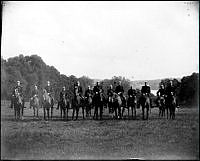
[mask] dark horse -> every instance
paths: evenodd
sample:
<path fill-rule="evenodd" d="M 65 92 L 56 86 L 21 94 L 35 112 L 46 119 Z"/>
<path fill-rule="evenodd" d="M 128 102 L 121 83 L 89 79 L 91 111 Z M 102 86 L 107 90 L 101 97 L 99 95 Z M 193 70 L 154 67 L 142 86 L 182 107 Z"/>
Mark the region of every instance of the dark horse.
<path fill-rule="evenodd" d="M 102 92 L 101 92 L 97 94 L 95 93 L 93 97 L 93 98 L 92 102 L 93 101 L 94 108 L 94 112 L 93 119 L 99 120 L 98 119 L 98 112 L 100 109 L 100 121 L 102 119 L 103 113 L 103 108 L 106 103 L 105 98 Z"/>
<path fill-rule="evenodd" d="M 68 120 L 68 113 L 70 105 L 70 102 L 68 98 L 64 98 L 66 97 L 64 95 L 63 97 L 58 103 L 57 109 L 59 109 L 60 106 L 60 117 Z"/>
<path fill-rule="evenodd" d="M 77 120 L 78 119 L 79 109 L 82 108 L 83 120 L 84 118 L 84 100 L 81 96 L 77 95 L 76 98 L 73 99 L 72 102 L 73 111 L 72 116 L 72 121 L 74 118 L 74 114 L 76 110 L 76 119 L 74 120 Z"/>
<path fill-rule="evenodd" d="M 20 95 L 17 90 L 15 90 L 15 94 L 12 99 L 14 107 L 14 111 L 15 119 L 23 119 L 23 99 Z"/>
<path fill-rule="evenodd" d="M 175 119 L 175 115 L 176 101 L 176 97 L 173 95 L 167 95 L 169 96 L 165 97 L 165 99 L 166 107 L 165 105 L 167 112 L 167 120 L 168 118 L 168 109 L 170 114 L 170 119 Z"/>
<path fill-rule="evenodd" d="M 150 105 L 150 100 L 149 96 L 148 96 L 144 94 L 142 94 L 139 99 L 138 104 L 138 108 L 139 108 L 141 104 L 142 108 L 142 113 L 143 117 L 142 115 L 143 121 L 145 118 L 144 114 L 145 116 L 145 108 L 146 110 L 146 119 L 148 119 L 149 115 L 149 109 L 151 108 Z"/>
<path fill-rule="evenodd" d="M 136 109 L 137 99 L 135 95 L 133 96 L 128 97 L 127 102 L 127 106 L 123 108 L 122 115 L 123 116 L 124 109 L 127 108 L 128 110 L 128 118 L 129 116 L 129 109 L 131 106 L 132 116 L 132 120 L 133 118 L 133 109 L 134 111 L 134 117 L 136 120 Z"/>

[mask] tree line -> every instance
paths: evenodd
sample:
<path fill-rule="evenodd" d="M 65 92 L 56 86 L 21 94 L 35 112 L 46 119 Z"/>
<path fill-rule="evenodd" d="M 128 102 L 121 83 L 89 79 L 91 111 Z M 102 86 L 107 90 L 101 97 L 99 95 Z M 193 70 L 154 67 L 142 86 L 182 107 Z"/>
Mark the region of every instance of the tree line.
<path fill-rule="evenodd" d="M 75 82 L 79 80 L 83 89 L 84 93 L 89 85 L 94 87 L 95 80 L 91 79 L 87 76 L 83 76 L 79 78 L 73 75 L 69 76 L 62 74 L 53 66 L 46 65 L 40 56 L 37 55 L 25 56 L 21 54 L 21 55 L 10 58 L 8 60 L 4 60 L 1 56 L 1 99 L 10 99 L 11 94 L 14 86 L 16 86 L 16 81 L 20 80 L 23 86 L 25 99 L 29 99 L 31 97 L 31 93 L 34 87 L 34 84 L 37 84 L 40 90 L 47 85 L 47 80 L 50 81 L 55 93 L 55 99 L 58 100 L 59 98 L 59 93 L 64 85 L 67 91 L 70 98 L 73 98 L 73 90 Z M 198 104 L 198 91 L 199 73 L 194 73 L 190 76 L 184 76 L 179 82 L 177 79 L 173 79 L 173 82 L 176 87 L 178 99 L 184 103 L 193 103 Z M 125 77 L 119 76 L 115 76 L 110 79 L 106 79 L 99 81 L 104 91 L 104 94 L 107 95 L 107 90 L 111 84 L 115 88 L 118 82 L 121 81 L 125 91 L 125 95 L 127 95 L 127 92 L 131 85 L 131 81 Z M 162 82 L 166 87 L 168 84 L 170 79 L 161 79 L 159 86 Z M 140 95 L 140 89 L 136 89 L 137 94 Z"/>

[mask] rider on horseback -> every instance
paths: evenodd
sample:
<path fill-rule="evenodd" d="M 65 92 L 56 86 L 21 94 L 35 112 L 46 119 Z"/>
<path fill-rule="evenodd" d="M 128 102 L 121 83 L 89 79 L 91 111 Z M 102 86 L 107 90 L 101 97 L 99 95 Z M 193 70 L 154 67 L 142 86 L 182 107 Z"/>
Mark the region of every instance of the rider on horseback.
<path fill-rule="evenodd" d="M 112 106 L 113 100 L 112 96 L 113 98 L 113 91 L 114 93 L 113 87 L 114 86 L 110 85 L 108 90 L 107 91 L 108 101 L 109 113 L 112 113 L 113 111 Z"/>
<path fill-rule="evenodd" d="M 60 102 L 63 101 L 64 98 L 67 99 L 67 92 L 65 87 L 64 85 L 60 93 Z"/>
<path fill-rule="evenodd" d="M 163 84 L 162 83 L 158 91 L 157 92 L 157 97 L 156 102 L 158 105 L 158 102 L 162 96 L 164 98 L 165 93 L 165 89 Z"/>
<path fill-rule="evenodd" d="M 112 98 L 114 90 L 113 92 L 113 87 L 114 86 L 110 85 L 108 90 L 107 91 L 108 101 L 111 102 L 111 98 Z"/>
<path fill-rule="evenodd" d="M 33 97 L 38 97 L 39 93 L 38 86 L 36 85 L 35 84 L 34 89 L 32 92 L 31 97 L 32 95 L 31 99 L 35 98 Z"/>
<path fill-rule="evenodd" d="M 128 91 L 128 94 L 129 98 L 135 96 L 136 94 L 136 90 L 132 88 L 132 85 L 131 87 Z"/>
<path fill-rule="evenodd" d="M 51 98 L 52 100 L 53 98 L 53 89 L 51 85 L 50 86 L 50 81 L 47 81 L 47 86 L 45 88 L 48 94 Z"/>
<path fill-rule="evenodd" d="M 77 99 L 76 100 L 77 96 L 81 96 L 79 97 L 83 98 L 82 95 L 83 91 L 81 85 L 80 87 L 80 83 L 78 80 L 77 82 L 74 86 L 74 97 L 76 101 Z"/>
<path fill-rule="evenodd" d="M 120 80 L 118 86 L 116 86 L 115 93 L 117 93 L 121 98 L 123 105 L 125 102 L 125 96 L 123 95 L 124 91 L 122 84 L 121 86 L 121 82 Z"/>
<path fill-rule="evenodd" d="M 92 96 L 92 91 L 89 85 L 88 88 L 85 92 L 85 96 L 87 99 L 88 101 L 88 98 Z"/>
<path fill-rule="evenodd" d="M 146 81 L 144 87 L 143 85 L 141 90 L 142 96 L 146 96 L 150 98 L 150 105 L 152 108 L 152 101 L 150 97 L 151 89 L 150 91 L 150 86 L 147 85 L 147 83 Z"/>
<path fill-rule="evenodd" d="M 173 82 L 171 79 L 170 82 L 168 86 L 166 87 L 165 92 L 165 98 L 168 98 L 168 100 L 174 99 L 171 97 L 176 96 L 175 86 L 174 88 L 173 83 Z M 177 101 L 176 99 L 176 106 L 179 107 Z"/>
<path fill-rule="evenodd" d="M 15 91 L 17 90 L 20 96 L 22 97 L 23 107 L 24 109 L 25 100 L 24 102 L 23 89 L 23 85 L 22 87 L 20 81 L 17 81 L 17 86 L 15 86 L 12 93 L 12 97 L 15 97 Z M 13 106 L 13 101 L 11 101 L 11 109 Z"/>

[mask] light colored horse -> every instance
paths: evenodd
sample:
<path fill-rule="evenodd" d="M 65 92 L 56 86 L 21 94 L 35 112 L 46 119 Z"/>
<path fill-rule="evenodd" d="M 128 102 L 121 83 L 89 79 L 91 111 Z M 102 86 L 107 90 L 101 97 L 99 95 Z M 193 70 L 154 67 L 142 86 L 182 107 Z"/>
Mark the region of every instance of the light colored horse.
<path fill-rule="evenodd" d="M 113 106 L 115 113 L 115 117 L 118 118 L 122 118 L 121 109 L 122 105 L 122 101 L 120 96 L 116 93 L 114 91 L 113 96 Z M 118 115 L 117 113 L 118 110 Z"/>
<path fill-rule="evenodd" d="M 165 116 L 165 100 L 163 96 L 159 96 L 161 97 L 158 99 L 159 113 L 159 118 L 161 115 L 161 117 Z"/>
<path fill-rule="evenodd" d="M 45 89 L 43 89 L 43 102 L 42 102 L 44 114 L 44 119 L 46 119 L 46 113 L 47 111 L 47 116 L 49 120 L 49 111 L 51 107 L 51 97 L 50 97 Z"/>
<path fill-rule="evenodd" d="M 86 114 L 86 117 L 91 116 L 92 102 L 93 104 L 92 100 L 92 96 L 90 93 L 88 97 L 89 98 L 85 97 Z"/>
<path fill-rule="evenodd" d="M 36 114 L 35 114 L 37 111 L 37 116 L 38 118 L 39 107 L 40 107 L 38 95 L 37 97 L 36 95 L 30 98 L 30 108 L 33 107 L 34 116 L 34 118 Z"/>

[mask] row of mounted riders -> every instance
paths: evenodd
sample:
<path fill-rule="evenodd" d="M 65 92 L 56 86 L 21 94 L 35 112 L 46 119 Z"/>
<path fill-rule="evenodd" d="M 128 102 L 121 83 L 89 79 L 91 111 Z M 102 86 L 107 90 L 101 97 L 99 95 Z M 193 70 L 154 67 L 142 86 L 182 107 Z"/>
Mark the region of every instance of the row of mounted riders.
<path fill-rule="evenodd" d="M 73 109 L 72 120 L 74 120 L 74 114 L 76 113 L 75 121 L 77 118 L 78 120 L 79 110 L 81 107 L 82 109 L 83 120 L 84 118 L 84 111 L 86 111 L 86 117 L 91 117 L 91 110 L 94 109 L 93 119 L 98 119 L 98 118 L 102 119 L 103 113 L 103 108 L 109 108 L 109 113 L 113 113 L 113 118 L 122 119 L 125 108 L 128 110 L 128 117 L 129 115 L 129 108 L 131 108 L 132 113 L 132 118 L 137 118 L 136 117 L 136 108 L 142 107 L 142 119 L 148 119 L 149 115 L 149 109 L 151 113 L 151 100 L 148 94 L 143 94 L 138 98 L 134 95 L 130 95 L 127 99 L 119 94 L 113 92 L 113 96 L 107 98 L 101 93 L 97 93 L 99 94 L 90 95 L 86 97 L 78 95 L 73 99 L 69 99 L 64 97 L 59 101 L 57 105 L 57 109 L 61 108 L 60 109 L 61 118 L 68 120 L 68 113 L 70 109 Z M 38 116 L 38 112 L 40 107 L 42 107 L 44 112 L 44 119 L 46 119 L 46 114 L 49 120 L 51 112 L 51 119 L 53 115 L 54 100 L 44 89 L 43 99 L 39 100 L 38 96 L 32 97 L 30 100 L 30 109 L 32 106 L 34 113 L 35 118 L 37 112 L 37 118 Z M 167 97 L 161 96 L 157 101 L 157 105 L 159 108 L 159 116 L 164 117 L 166 110 L 168 119 L 168 110 L 169 112 L 169 118 L 175 119 L 176 97 L 172 95 Z M 23 119 L 24 101 L 20 94 L 16 92 L 11 101 L 12 101 L 11 105 L 13 105 L 16 119 Z M 145 109 L 146 111 L 146 118 L 145 115 Z M 134 112 L 134 117 L 133 116 Z"/>

